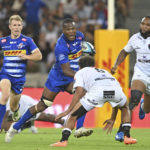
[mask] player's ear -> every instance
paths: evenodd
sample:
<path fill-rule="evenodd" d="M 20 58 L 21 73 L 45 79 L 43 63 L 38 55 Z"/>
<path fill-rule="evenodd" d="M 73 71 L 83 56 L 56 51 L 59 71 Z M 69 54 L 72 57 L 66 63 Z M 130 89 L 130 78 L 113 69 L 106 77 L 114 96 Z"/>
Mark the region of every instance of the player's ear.
<path fill-rule="evenodd" d="M 9 28 L 11 31 L 11 24 L 9 24 Z"/>

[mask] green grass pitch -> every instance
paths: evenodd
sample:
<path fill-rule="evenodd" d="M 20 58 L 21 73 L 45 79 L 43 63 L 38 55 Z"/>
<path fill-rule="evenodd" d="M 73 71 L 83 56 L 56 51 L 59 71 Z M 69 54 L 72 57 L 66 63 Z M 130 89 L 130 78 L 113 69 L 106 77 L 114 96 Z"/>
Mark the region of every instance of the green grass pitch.
<path fill-rule="evenodd" d="M 132 129 L 131 133 L 133 137 L 137 139 L 138 143 L 134 145 L 124 145 L 124 143 L 118 142 L 114 140 L 115 135 L 117 130 L 115 129 L 114 128 L 112 133 L 108 135 L 100 128 L 95 128 L 93 133 L 91 136 L 87 137 L 77 138 L 79 139 L 74 138 L 73 134 L 71 135 L 69 139 L 68 146 L 66 147 L 50 147 L 49 144 L 51 144 L 57 141 L 61 138 L 61 129 L 45 128 L 39 128 L 37 134 L 34 134 L 30 133 L 28 129 L 16 135 L 15 136 L 11 143 L 6 143 L 4 142 L 4 138 L 5 134 L 4 133 L 0 134 L 0 150 L 150 150 L 150 129 Z"/>

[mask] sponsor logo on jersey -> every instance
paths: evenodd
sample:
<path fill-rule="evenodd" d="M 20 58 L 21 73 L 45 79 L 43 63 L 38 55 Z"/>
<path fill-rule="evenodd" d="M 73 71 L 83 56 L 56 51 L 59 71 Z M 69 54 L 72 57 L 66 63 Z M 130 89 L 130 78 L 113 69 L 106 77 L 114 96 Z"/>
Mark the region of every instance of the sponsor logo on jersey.
<path fill-rule="evenodd" d="M 82 40 L 82 37 L 78 37 L 79 40 Z"/>
<path fill-rule="evenodd" d="M 24 47 L 25 46 L 24 43 L 19 43 L 21 44 L 17 45 L 18 49 L 20 49 Z"/>
<path fill-rule="evenodd" d="M 77 42 L 76 42 L 71 45 L 75 46 L 79 43 Z"/>
<path fill-rule="evenodd" d="M 59 61 L 61 61 L 65 59 L 65 55 L 64 54 L 60 54 L 58 58 L 59 58 Z"/>
<path fill-rule="evenodd" d="M 3 43 L 7 41 L 6 39 L 2 39 L 1 42 Z"/>
<path fill-rule="evenodd" d="M 75 59 L 81 56 L 82 54 L 82 50 L 78 51 L 77 53 L 68 55 L 69 60 Z"/>
<path fill-rule="evenodd" d="M 6 50 L 8 51 L 4 51 L 4 56 L 16 56 L 20 54 L 26 54 L 26 50 Z"/>
<path fill-rule="evenodd" d="M 10 44 L 16 44 L 16 41 L 12 42 L 14 41 L 11 41 Z"/>
<path fill-rule="evenodd" d="M 23 40 L 24 42 L 28 40 L 24 38 L 22 38 L 22 42 Z"/>

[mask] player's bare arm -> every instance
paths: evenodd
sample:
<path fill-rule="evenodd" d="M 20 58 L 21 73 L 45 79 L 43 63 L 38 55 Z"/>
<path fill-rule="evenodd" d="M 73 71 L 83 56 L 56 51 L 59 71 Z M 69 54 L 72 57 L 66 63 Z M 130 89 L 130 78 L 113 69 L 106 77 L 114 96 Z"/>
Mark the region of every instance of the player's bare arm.
<path fill-rule="evenodd" d="M 56 120 L 57 120 L 67 115 L 71 112 L 74 107 L 85 94 L 87 92 L 81 87 L 77 87 L 74 95 L 72 99 L 72 101 L 68 109 L 64 112 L 56 116 Z"/>
<path fill-rule="evenodd" d="M 116 107 L 112 109 L 112 114 L 110 119 L 107 120 L 102 124 L 105 125 L 103 129 L 104 130 L 108 131 L 106 132 L 108 133 L 106 134 L 111 133 L 113 126 L 115 122 L 118 111 L 118 108 Z"/>
<path fill-rule="evenodd" d="M 61 64 L 61 67 L 63 71 L 64 75 L 71 77 L 74 77 L 75 73 L 75 71 L 73 71 L 70 67 L 70 63 L 69 62 L 67 63 Z"/>
<path fill-rule="evenodd" d="M 114 65 L 111 70 L 111 73 L 114 74 L 115 73 L 117 68 L 124 60 L 129 53 L 128 53 L 123 49 L 124 50 L 120 50 L 122 51 L 120 52 Z"/>
<path fill-rule="evenodd" d="M 28 55 L 24 54 L 20 54 L 18 55 L 21 59 L 26 60 L 38 61 L 42 59 L 42 55 L 39 49 L 37 47 L 33 52 L 32 54 Z"/>

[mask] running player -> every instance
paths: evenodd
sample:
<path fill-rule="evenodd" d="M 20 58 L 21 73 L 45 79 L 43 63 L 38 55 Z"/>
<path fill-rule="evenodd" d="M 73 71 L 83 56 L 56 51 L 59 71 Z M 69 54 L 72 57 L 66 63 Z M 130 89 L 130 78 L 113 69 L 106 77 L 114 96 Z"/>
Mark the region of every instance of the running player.
<path fill-rule="evenodd" d="M 129 104 L 129 109 L 132 111 L 139 103 L 141 99 L 140 107 L 139 116 L 140 119 L 144 119 L 145 115 L 145 113 L 149 113 L 150 111 L 150 100 L 149 102 L 150 96 L 150 41 L 150 16 L 143 17 L 140 23 L 140 32 L 135 34 L 129 39 L 128 43 L 119 54 L 116 61 L 114 66 L 112 67 L 111 72 L 113 75 L 116 71 L 118 66 L 123 62 L 127 55 L 128 55 L 133 51 L 135 50 L 136 54 L 137 54 L 135 67 L 134 68 L 134 73 L 132 78 L 131 87 L 131 98 Z M 144 95 L 144 101 L 143 99 L 141 100 L 143 93 Z M 122 137 L 120 135 L 120 138 L 119 139 Z M 117 136 L 118 138 L 119 136 L 119 135 Z"/>
<path fill-rule="evenodd" d="M 42 59 L 42 56 L 40 51 L 36 45 L 31 38 L 21 34 L 21 32 L 23 28 L 23 22 L 22 18 L 18 15 L 14 15 L 9 18 L 9 28 L 11 32 L 10 36 L 0 38 L 0 49 L 2 49 L 4 53 L 3 64 L 0 75 L 1 80 L 0 83 L 0 88 L 2 92 L 2 96 L 0 100 L 0 130 L 1 128 L 2 121 L 6 111 L 6 104 L 8 100 L 9 96 L 10 98 L 10 106 L 12 112 L 13 110 L 13 120 L 16 121 L 20 118 L 18 111 L 19 107 L 19 102 L 23 88 L 26 79 L 25 77 L 27 60 L 38 61 Z"/>

